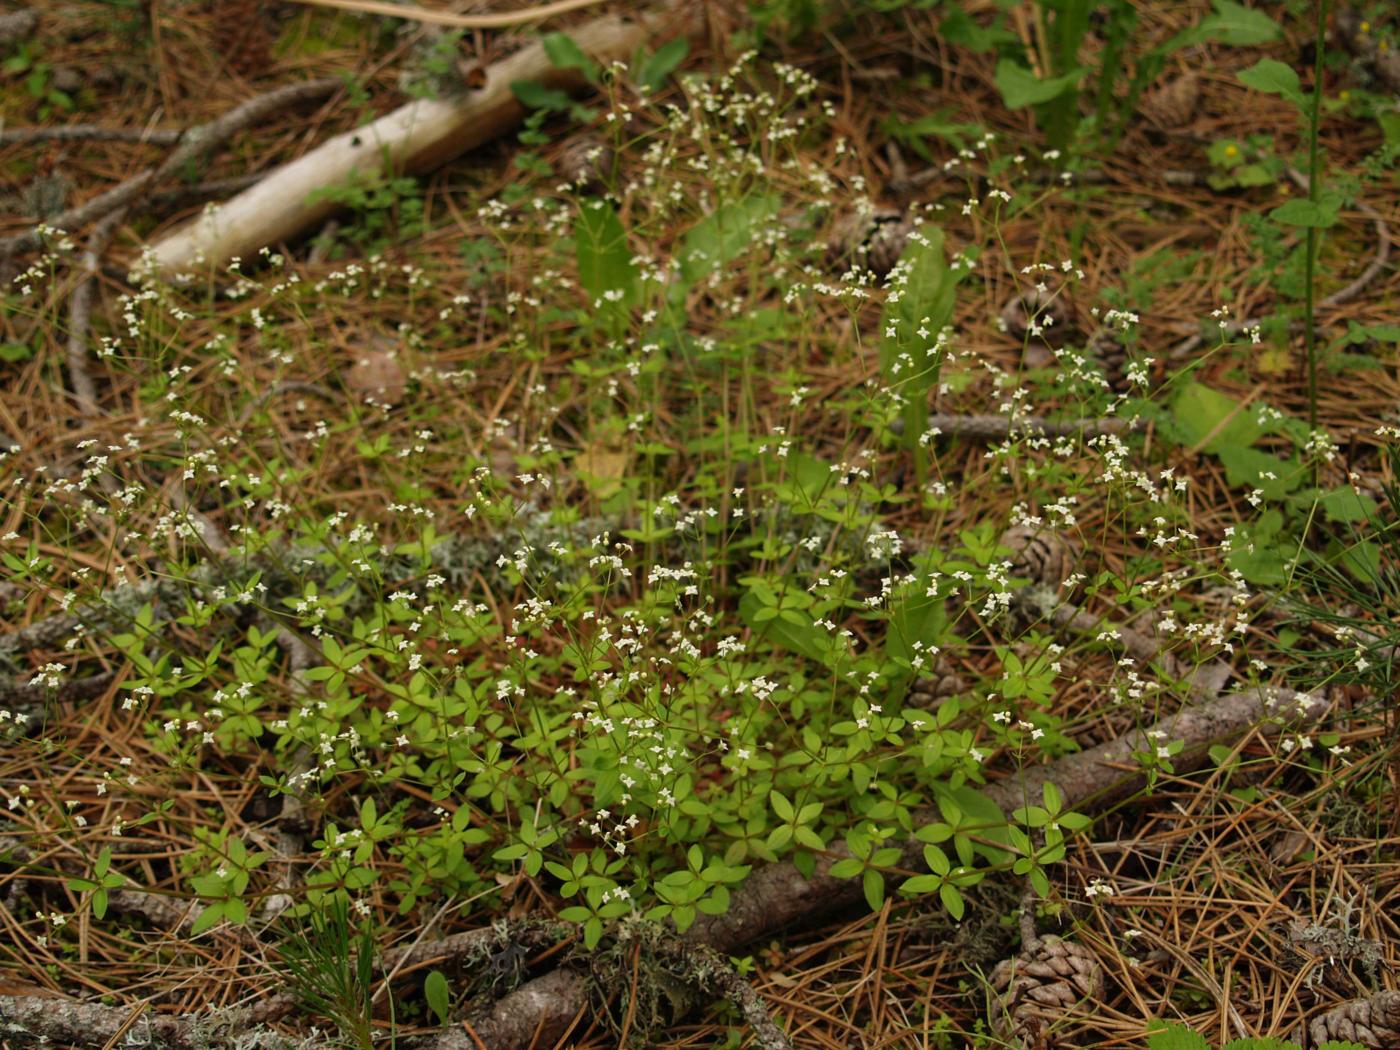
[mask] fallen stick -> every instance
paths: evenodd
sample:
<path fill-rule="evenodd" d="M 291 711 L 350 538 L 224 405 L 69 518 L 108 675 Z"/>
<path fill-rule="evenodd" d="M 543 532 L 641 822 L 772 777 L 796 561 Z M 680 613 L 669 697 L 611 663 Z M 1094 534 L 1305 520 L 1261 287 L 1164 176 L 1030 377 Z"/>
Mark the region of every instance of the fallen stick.
<path fill-rule="evenodd" d="M 176 145 L 186 133 L 182 129 L 138 128 L 108 127 L 88 124 L 75 124 L 65 126 L 8 128 L 0 129 L 0 145 L 21 144 L 40 142 L 66 142 L 97 141 L 163 145 Z"/>
<path fill-rule="evenodd" d="M 482 29 L 487 28 L 507 28 L 541 20 L 560 14 L 599 4 L 603 0 L 560 0 L 515 11 L 464 15 L 407 4 L 390 3 L 385 0 L 291 0 L 301 4 L 403 19 L 452 28 Z"/>
<path fill-rule="evenodd" d="M 329 216 L 338 206 L 319 191 L 389 171 L 422 174 L 518 125 L 527 112 L 510 88 L 515 81 L 537 81 L 554 88 L 577 89 L 585 84 L 581 71 L 554 67 L 542 43 L 537 42 L 487 68 L 485 85 L 451 97 L 415 100 L 363 127 L 341 134 L 273 172 L 250 189 L 154 242 L 148 263 L 158 272 L 171 276 L 224 266 L 233 258 L 252 258 L 260 249 L 299 234 Z M 688 35 L 698 30 L 700 9 L 686 5 L 682 16 L 666 10 L 628 22 L 610 15 L 580 26 L 570 34 L 584 53 L 603 65 L 629 57 L 637 47 L 672 29 Z"/>
<path fill-rule="evenodd" d="M 114 1046 L 124 1039 L 123 1045 L 161 1046 L 170 1050 L 192 1050 L 210 1045 L 211 1022 L 218 1014 L 186 1016 L 159 1015 L 148 1012 L 144 1003 L 136 1006 L 113 1006 L 56 995 L 0 995 L 0 1023 L 8 1035 L 18 1034 L 39 1037 L 46 1045 L 103 1047 Z M 294 1004 L 289 995 L 274 995 L 249 1008 L 222 1011 L 225 1025 L 233 1032 L 277 1020 L 290 1012 Z M 315 1043 L 299 1043 L 304 1050 L 320 1050 Z"/>
<path fill-rule="evenodd" d="M 76 402 L 82 417 L 91 418 L 99 414 L 96 387 L 87 369 L 89 332 L 92 301 L 103 253 L 126 212 L 126 206 L 120 206 L 99 222 L 92 233 L 82 257 L 79 281 L 69 300 L 68 331 L 66 362 Z M 104 489 L 112 496 L 116 490 L 115 478 L 105 472 L 100 476 Z"/>
<path fill-rule="evenodd" d="M 64 212 L 41 225 L 0 241 L 0 260 L 37 247 L 42 243 L 41 229 L 57 229 L 71 232 L 124 206 L 135 203 L 157 183 L 176 173 L 191 161 L 226 141 L 248 126 L 271 114 L 302 103 L 327 97 L 343 86 L 337 78 L 324 78 L 285 86 L 248 100 L 207 124 L 194 128 L 181 138 L 180 143 L 160 165 L 146 170 L 89 200 Z"/>

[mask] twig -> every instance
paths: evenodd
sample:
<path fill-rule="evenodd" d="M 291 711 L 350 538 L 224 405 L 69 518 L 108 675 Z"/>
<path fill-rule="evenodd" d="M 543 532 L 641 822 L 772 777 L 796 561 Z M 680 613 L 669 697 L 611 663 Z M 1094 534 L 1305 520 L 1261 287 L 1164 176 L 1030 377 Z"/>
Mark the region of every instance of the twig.
<path fill-rule="evenodd" d="M 82 258 L 79 280 L 69 300 L 68 335 L 66 363 L 78 408 L 84 417 L 91 418 L 99 414 L 96 387 L 87 369 L 88 335 L 93 295 L 102 257 L 107 245 L 126 213 L 126 206 L 120 206 L 100 221 L 92 232 Z M 105 488 L 115 492 L 115 479 L 105 472 L 101 477 Z"/>
<path fill-rule="evenodd" d="M 427 24 L 473 29 L 502 28 L 526 24 L 598 4 L 604 0 L 561 0 L 510 12 L 464 15 L 407 4 L 399 4 L 377 0 L 292 0 L 301 4 L 411 20 Z"/>
<path fill-rule="evenodd" d="M 132 1006 L 110 1006 L 57 995 L 0 995 L 0 1025 L 57 1045 L 102 1047 L 115 1044 L 124 1034 L 130 1045 L 160 1046 L 175 1050 L 188 1050 L 209 1045 L 210 1029 L 221 1022 L 232 1031 L 277 1020 L 291 1012 L 295 1004 L 289 995 L 274 995 L 250 1007 L 210 1012 L 203 1015 L 174 1016 L 153 1014 L 145 1003 Z"/>
<path fill-rule="evenodd" d="M 0 129 L 0 145 L 56 142 L 104 141 L 158 145 L 173 145 L 179 142 L 185 134 L 184 129 L 134 128 L 107 127 L 89 124 L 74 124 L 65 126 L 8 128 Z"/>
<path fill-rule="evenodd" d="M 133 204 L 154 185 L 178 171 L 188 163 L 270 114 L 306 102 L 325 98 L 342 86 L 337 78 L 323 78 L 278 88 L 244 102 L 212 121 L 191 130 L 181 138 L 180 143 L 160 165 L 146 170 L 84 203 L 64 212 L 43 224 L 43 228 L 72 231 L 125 205 Z M 40 226 L 0 241 L 0 259 L 37 247 L 41 244 Z"/>
<path fill-rule="evenodd" d="M 580 70 L 556 68 L 543 45 L 537 42 L 487 67 L 483 86 L 440 97 L 415 99 L 371 123 L 337 135 L 271 173 L 256 186 L 158 239 L 150 246 L 150 265 L 161 274 L 177 276 L 224 266 L 232 257 L 250 258 L 262 248 L 300 234 L 337 211 L 337 203 L 317 191 L 355 177 L 372 177 L 388 168 L 407 175 L 422 174 L 517 125 L 526 112 L 510 87 L 517 80 L 536 80 L 551 88 L 580 90 L 588 86 Z M 628 20 L 609 15 L 570 29 L 572 38 L 584 53 L 602 65 L 632 55 L 639 46 L 682 33 L 693 34 L 703 25 L 703 4 L 680 3 L 668 10 L 638 13 Z M 392 4 L 390 13 L 401 17 L 411 9 Z"/>

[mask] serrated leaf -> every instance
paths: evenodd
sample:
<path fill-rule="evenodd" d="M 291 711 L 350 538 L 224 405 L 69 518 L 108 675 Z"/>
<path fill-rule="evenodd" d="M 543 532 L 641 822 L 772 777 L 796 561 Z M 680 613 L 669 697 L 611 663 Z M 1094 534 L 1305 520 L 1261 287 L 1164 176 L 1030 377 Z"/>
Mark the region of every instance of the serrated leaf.
<path fill-rule="evenodd" d="M 1292 226 L 1318 228 L 1329 228 L 1337 223 L 1341 200 L 1334 195 L 1325 195 L 1318 200 L 1296 199 L 1287 201 L 1270 212 L 1270 218 L 1279 223 Z"/>
<path fill-rule="evenodd" d="M 1165 1030 L 1148 1035 L 1148 1050 L 1211 1050 L 1208 1041 L 1197 1033 L 1179 1024 L 1170 1024 Z"/>
<path fill-rule="evenodd" d="M 1301 109 L 1307 102 L 1298 74 L 1289 66 L 1275 59 L 1265 58 L 1260 60 L 1253 66 L 1238 73 L 1238 79 L 1248 87 L 1285 98 Z"/>

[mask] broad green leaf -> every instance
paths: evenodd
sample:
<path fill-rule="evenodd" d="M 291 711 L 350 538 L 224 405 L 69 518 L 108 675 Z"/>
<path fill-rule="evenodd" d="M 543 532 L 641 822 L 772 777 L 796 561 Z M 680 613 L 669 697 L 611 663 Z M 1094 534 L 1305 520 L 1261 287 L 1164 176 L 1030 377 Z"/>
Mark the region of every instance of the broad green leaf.
<path fill-rule="evenodd" d="M 1214 13 L 1204 18 L 1200 23 L 1171 39 L 1164 47 L 1164 52 L 1169 53 L 1184 47 L 1207 42 L 1216 42 L 1234 46 L 1252 46 L 1278 39 L 1282 34 L 1281 27 L 1265 13 L 1253 10 L 1231 0 L 1213 0 Z"/>
<path fill-rule="evenodd" d="M 1198 383 L 1188 383 L 1179 392 L 1173 403 L 1173 415 L 1182 445 L 1195 446 L 1209 439 L 1204 446 L 1208 451 L 1215 452 L 1222 448 L 1233 446 L 1249 446 L 1265 432 L 1256 420 L 1254 411 L 1224 394 Z"/>
<path fill-rule="evenodd" d="M 582 202 L 575 225 L 575 250 L 580 284 L 594 303 L 616 303 L 621 306 L 632 305 L 638 298 L 638 273 L 624 228 L 611 204 L 600 199 Z"/>
<path fill-rule="evenodd" d="M 1265 498 L 1272 500 L 1282 498 L 1298 487 L 1304 479 L 1298 460 L 1285 460 L 1257 449 L 1245 446 L 1231 445 L 1216 450 L 1216 454 L 1226 469 L 1227 481 L 1233 486 L 1261 490 Z"/>
<path fill-rule="evenodd" d="M 982 130 L 976 125 L 950 120 L 947 109 L 941 109 L 933 113 L 907 121 L 893 115 L 886 118 L 881 126 L 884 133 L 909 145 L 925 159 L 932 160 L 934 156 L 923 141 L 927 138 L 935 138 L 948 143 L 957 149 L 965 148 L 968 141 L 979 136 Z"/>
<path fill-rule="evenodd" d="M 770 802 L 779 818 L 790 823 L 794 820 L 795 812 L 792 804 L 780 791 L 774 790 L 770 793 Z"/>
<path fill-rule="evenodd" d="M 1328 228 L 1336 224 L 1341 202 L 1340 198 L 1334 194 L 1326 194 L 1316 201 L 1301 199 L 1290 200 L 1270 211 L 1270 217 L 1281 224 L 1301 227 Z"/>
<path fill-rule="evenodd" d="M 599 78 L 599 68 L 597 63 L 583 51 L 573 39 L 561 32 L 552 32 L 544 35 L 542 42 L 544 49 L 552 64 L 560 70 L 578 69 L 590 83 L 597 83 Z"/>
<path fill-rule="evenodd" d="M 428 1005 L 436 1016 L 440 1025 L 447 1025 L 450 1020 L 450 991 L 447 979 L 441 971 L 433 970 L 428 975 L 424 982 L 424 994 Z"/>
<path fill-rule="evenodd" d="M 1239 80 L 1248 87 L 1285 98 L 1301 109 L 1306 105 L 1307 99 L 1297 73 L 1289 66 L 1275 59 L 1265 58 L 1260 60 L 1253 66 L 1237 74 Z"/>
<path fill-rule="evenodd" d="M 680 258 L 680 272 L 683 285 L 690 286 L 719 267 L 726 265 L 743 253 L 757 233 L 761 232 L 777 213 L 780 201 L 776 195 L 755 193 L 735 201 L 724 203 L 702 219 L 688 231 L 682 243 Z"/>
<path fill-rule="evenodd" d="M 1348 486 L 1331 490 L 1322 495 L 1319 501 L 1328 521 L 1342 523 L 1350 523 L 1374 520 L 1377 512 L 1377 505 L 1373 499 Z"/>
<path fill-rule="evenodd" d="M 572 101 L 569 95 L 561 90 L 548 88 L 536 81 L 513 81 L 510 86 L 517 100 L 530 109 L 541 110 L 566 110 Z"/>
<path fill-rule="evenodd" d="M 636 78 L 638 86 L 650 92 L 658 91 L 687 57 L 689 50 L 689 43 L 687 37 L 681 36 L 664 44 L 642 64 Z"/>
<path fill-rule="evenodd" d="M 195 920 L 191 927 L 190 935 L 195 936 L 211 928 L 220 922 L 224 917 L 225 902 L 218 902 L 205 907 Z"/>
<path fill-rule="evenodd" d="M 1017 109 L 1052 101 L 1068 91 L 1074 90 L 1088 70 L 1081 67 L 1059 76 L 1041 79 L 1028 69 L 1009 59 L 1005 59 L 997 64 L 994 79 L 1008 109 Z"/>
<path fill-rule="evenodd" d="M 905 398 L 905 440 L 914 448 L 925 428 L 928 412 L 928 390 L 936 385 L 942 364 L 942 351 L 938 347 L 938 335 L 952 319 L 957 285 L 967 270 L 952 271 L 945 258 L 943 230 L 935 226 L 921 225 L 914 231 L 890 279 L 890 288 L 881 317 L 880 361 L 884 380 Z"/>

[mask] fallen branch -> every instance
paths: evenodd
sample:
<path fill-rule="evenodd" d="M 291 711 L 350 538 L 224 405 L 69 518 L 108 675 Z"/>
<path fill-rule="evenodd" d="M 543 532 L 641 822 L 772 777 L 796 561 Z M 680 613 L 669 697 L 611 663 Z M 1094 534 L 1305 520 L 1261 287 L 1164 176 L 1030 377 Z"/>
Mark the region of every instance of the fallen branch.
<path fill-rule="evenodd" d="M 190 1050 L 216 1044 L 209 1042 L 212 1029 L 223 1027 L 232 1032 L 279 1019 L 292 1011 L 295 1002 L 287 995 L 274 995 L 251 1007 L 217 1011 L 202 1015 L 176 1017 L 150 1013 L 145 1002 L 134 1006 L 111 1006 L 54 995 L 0 995 L 0 1025 L 10 1034 L 30 1035 L 61 1046 L 114 1046 L 124 1039 L 123 1045 L 161 1046 L 173 1050 Z"/>
<path fill-rule="evenodd" d="M 107 245 L 126 213 L 126 206 L 119 206 L 97 224 L 90 237 L 81 262 L 81 274 L 69 301 L 68 336 L 66 362 L 77 405 L 83 417 L 91 418 L 99 414 L 96 387 L 87 369 L 88 345 L 92 299 L 101 265 L 101 259 Z M 105 473 L 100 477 L 109 495 L 116 491 L 115 479 Z"/>
<path fill-rule="evenodd" d="M 342 86 L 338 78 L 323 78 L 282 87 L 248 100 L 207 124 L 193 129 L 181 138 L 179 146 L 158 166 L 146 170 L 82 204 L 67 210 L 43 224 L 0 242 L 0 259 L 38 247 L 42 242 L 41 229 L 58 229 L 71 232 L 124 206 L 134 204 L 155 185 L 265 116 L 310 101 L 324 99 Z"/>
<path fill-rule="evenodd" d="M 75 124 L 63 126 L 8 128 L 0 129 L 0 145 L 57 142 L 84 142 L 88 141 L 132 143 L 156 145 L 173 145 L 179 142 L 185 134 L 184 129 L 134 128 L 106 127 L 88 124 Z"/>
<path fill-rule="evenodd" d="M 411 4 L 399 4 L 377 0 L 292 0 L 307 5 L 391 17 L 454 28 L 482 29 L 487 28 L 506 28 L 543 20 L 556 15 L 599 4 L 604 0 L 562 0 L 508 12 L 463 15 L 452 12 L 430 9 Z"/>
<path fill-rule="evenodd" d="M 445 98 L 417 99 L 366 126 L 341 134 L 280 168 L 243 193 L 155 242 L 149 261 L 157 272 L 176 276 L 203 267 L 221 268 L 233 257 L 250 258 L 262 248 L 297 235 L 329 216 L 338 206 L 318 190 L 377 175 L 386 169 L 414 174 L 426 172 L 517 125 L 527 112 L 511 90 L 511 83 L 530 79 L 554 88 L 579 89 L 585 82 L 580 71 L 556 69 L 542 44 L 537 42 L 487 68 L 484 86 Z M 630 22 L 610 16 L 580 26 L 570 34 L 583 52 L 604 65 L 630 56 L 636 48 L 675 27 L 677 32 L 692 33 L 700 26 L 699 8 L 686 5 L 681 16 L 665 11 Z"/>

